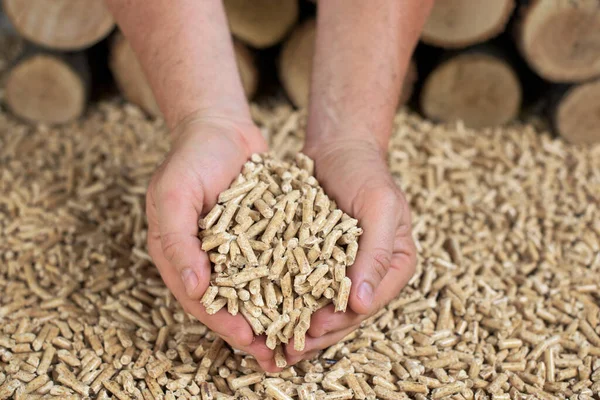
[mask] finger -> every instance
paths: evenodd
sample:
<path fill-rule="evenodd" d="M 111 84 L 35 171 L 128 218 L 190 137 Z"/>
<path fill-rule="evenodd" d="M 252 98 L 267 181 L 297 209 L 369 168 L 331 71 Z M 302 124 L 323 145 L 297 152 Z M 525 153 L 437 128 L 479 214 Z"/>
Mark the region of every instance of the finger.
<path fill-rule="evenodd" d="M 197 221 L 202 209 L 202 191 L 196 188 L 201 187 L 199 183 L 194 190 L 181 183 L 188 179 L 175 180 L 163 176 L 149 192 L 149 214 L 153 213 L 153 235 L 158 231 L 160 242 L 160 249 L 155 249 L 163 255 L 169 268 L 164 270 L 164 274 L 175 275 L 183 282 L 185 290 L 189 298 L 197 300 L 201 298 L 209 283 L 210 277 L 210 263 L 206 254 L 201 249 L 201 244 L 197 236 Z"/>
<path fill-rule="evenodd" d="M 232 316 L 224 308 L 213 315 L 208 315 L 204 306 L 196 300 L 194 300 L 187 296 L 185 289 L 184 284 L 177 274 L 172 274 L 172 267 L 169 262 L 164 256 L 161 250 L 160 238 L 156 235 L 149 235 L 148 240 L 149 250 L 156 265 L 165 283 L 187 313 L 191 314 L 233 346 L 239 348 L 250 346 L 254 338 L 253 331 L 245 319 L 240 315 Z"/>
<path fill-rule="evenodd" d="M 285 348 L 288 364 L 295 364 L 314 352 L 319 351 L 338 343 L 349 334 L 358 328 L 358 324 L 340 331 L 336 331 L 320 337 L 318 338 L 314 338 L 307 336 L 305 340 L 305 348 L 301 351 L 294 350 L 293 343 L 293 338 Z"/>
<path fill-rule="evenodd" d="M 330 332 L 340 330 L 360 323 L 366 316 L 361 314 L 357 314 L 351 310 L 347 310 L 346 312 L 334 312 L 335 308 L 333 304 L 330 304 L 314 313 L 311 317 L 311 324 L 308 333 L 311 337 L 316 338 L 320 337 Z"/>
<path fill-rule="evenodd" d="M 376 291 L 381 282 L 386 275 L 391 263 L 395 234 L 398 221 L 397 198 L 394 191 L 388 189 L 367 195 L 359 216 L 364 232 L 359 241 L 359 249 L 355 263 L 348 269 L 348 275 L 352 281 L 352 285 L 349 302 L 351 309 L 360 314 L 370 314 L 373 310 L 373 302 Z"/>
<path fill-rule="evenodd" d="M 392 300 L 396 298 L 414 274 L 416 266 L 416 257 L 414 254 L 398 253 L 393 256 L 390 268 L 383 282 L 381 282 L 374 300 L 375 310 L 376 311 L 388 304 Z"/>
<path fill-rule="evenodd" d="M 282 369 L 276 366 L 274 358 L 274 351 L 270 349 L 266 346 L 266 336 L 262 335 L 255 338 L 254 342 L 247 346 L 239 347 L 236 346 L 231 343 L 229 344 L 247 353 L 252 355 L 256 360 L 264 371 L 272 373 L 280 372 Z M 228 339 L 223 338 L 229 343 Z"/>
<path fill-rule="evenodd" d="M 292 358 L 288 359 L 286 359 L 288 366 L 290 366 L 294 365 L 303 360 L 311 360 L 317 357 L 320 352 L 320 350 L 315 350 L 304 354 L 300 356 L 296 356 Z"/>
<path fill-rule="evenodd" d="M 410 255 L 415 253 L 408 253 L 401 252 L 393 256 L 390 268 L 384 279 L 379 286 L 373 302 L 374 306 L 372 313 L 374 313 L 394 299 L 406 285 L 414 273 L 416 262 L 416 258 Z M 334 312 L 334 306 L 330 305 L 318 311 L 311 317 L 311 325 L 308 331 L 311 337 L 320 337 L 331 332 L 342 330 L 354 325 L 360 324 L 368 315 L 358 314 L 350 310 L 343 313 L 338 312 Z M 410 243 L 405 246 L 410 249 Z"/>

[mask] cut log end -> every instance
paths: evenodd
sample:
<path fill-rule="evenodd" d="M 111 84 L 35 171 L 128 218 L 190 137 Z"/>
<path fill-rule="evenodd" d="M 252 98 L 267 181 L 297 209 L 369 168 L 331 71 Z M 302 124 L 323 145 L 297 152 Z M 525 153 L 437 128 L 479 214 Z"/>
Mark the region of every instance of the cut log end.
<path fill-rule="evenodd" d="M 421 107 L 425 115 L 432 119 L 440 121 L 451 121 L 462 120 L 467 126 L 475 128 L 500 125 L 513 120 L 519 112 L 522 94 L 522 90 L 517 76 L 509 64 L 494 56 L 480 53 L 466 53 L 452 58 L 438 66 L 426 79 L 420 98 Z"/>
<path fill-rule="evenodd" d="M 514 9 L 514 0 L 483 0 L 479 1 L 465 0 L 444 0 L 436 1 L 422 32 L 422 39 L 426 44 L 447 48 L 461 48 L 483 42 L 503 32 L 506 25 Z"/>
<path fill-rule="evenodd" d="M 299 9 L 297 0 L 274 1 L 270 0 L 224 0 L 224 4 L 231 32 L 236 38 L 249 45 L 256 48 L 265 48 L 279 43 L 294 26 L 298 18 Z"/>
<path fill-rule="evenodd" d="M 72 51 L 86 48 L 96 43 L 109 34 L 114 26 L 113 18 L 105 6 L 104 0 L 39 0 L 33 1 L 11 0 L 4 0 L 3 5 L 6 14 L 17 31 L 24 37 L 34 43 L 51 49 Z"/>
<path fill-rule="evenodd" d="M 535 1 L 522 13 L 522 17 L 519 23 L 518 38 L 519 46 L 524 57 L 535 71 L 541 76 L 548 80 L 555 82 L 578 82 L 590 79 L 600 75 L 600 14 L 597 0 L 581 0 L 576 2 L 566 1 L 557 2 Z"/>
<path fill-rule="evenodd" d="M 80 74 L 75 71 L 66 61 L 61 58 L 45 54 L 39 54 L 27 58 L 16 65 L 10 72 L 7 78 L 5 96 L 8 107 L 16 115 L 31 122 L 37 122 L 53 124 L 65 123 L 78 117 L 84 112 L 87 96 L 87 84 Z"/>
<path fill-rule="evenodd" d="M 600 143 L 600 80 L 590 82 L 581 84 L 574 86 L 566 92 L 558 104 L 555 115 L 555 122 L 558 133 L 569 142 L 583 145 L 596 143 Z"/>
<path fill-rule="evenodd" d="M 288 96 L 294 105 L 299 108 L 304 108 L 308 106 L 311 80 L 312 67 L 315 50 L 316 24 L 314 20 L 308 20 L 296 28 L 285 43 L 282 49 L 280 56 L 278 70 L 280 80 L 283 87 Z M 399 106 L 404 105 L 410 98 L 414 89 L 418 74 L 415 62 L 411 60 L 406 72 L 403 84 L 401 95 L 399 99 Z"/>

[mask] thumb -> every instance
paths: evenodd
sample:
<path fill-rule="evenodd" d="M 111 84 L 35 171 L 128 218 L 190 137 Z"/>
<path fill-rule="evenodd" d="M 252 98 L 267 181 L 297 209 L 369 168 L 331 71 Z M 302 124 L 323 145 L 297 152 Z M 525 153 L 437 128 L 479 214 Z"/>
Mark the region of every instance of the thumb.
<path fill-rule="evenodd" d="M 398 200 L 394 190 L 385 188 L 376 190 L 369 193 L 363 193 L 364 197 L 361 201 L 361 205 L 358 214 L 364 233 L 359 240 L 359 249 L 355 263 L 349 268 L 348 275 L 352 282 L 352 287 L 349 302 L 351 309 L 358 314 L 370 314 L 376 307 L 374 300 L 378 288 L 385 277 L 391 265 L 394 241 L 397 223 L 397 206 Z"/>
<path fill-rule="evenodd" d="M 148 233 L 154 236 L 148 240 L 153 243 L 150 249 L 153 252 L 160 252 L 168 264 L 159 266 L 162 275 L 168 275 L 173 281 L 176 277 L 182 281 L 189 299 L 200 299 L 206 289 L 210 279 L 210 265 L 207 255 L 201 249 L 201 243 L 197 236 L 197 223 L 202 207 L 202 194 L 189 193 L 189 189 L 179 188 L 176 180 L 167 183 L 168 187 L 161 187 L 160 182 L 153 190 L 149 191 L 149 201 L 148 208 L 149 225 L 153 231 Z"/>

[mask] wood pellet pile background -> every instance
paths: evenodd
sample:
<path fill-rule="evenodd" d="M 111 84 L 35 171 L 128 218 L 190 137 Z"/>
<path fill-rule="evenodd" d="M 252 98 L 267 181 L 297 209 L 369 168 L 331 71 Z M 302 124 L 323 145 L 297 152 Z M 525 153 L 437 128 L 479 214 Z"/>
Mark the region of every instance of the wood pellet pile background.
<path fill-rule="evenodd" d="M 389 155 L 390 167 L 411 203 L 419 258 L 418 272 L 400 296 L 343 341 L 321 353 L 317 359 L 302 362 L 275 375 L 265 375 L 253 359 L 230 349 L 223 341 L 182 311 L 162 282 L 145 249 L 144 192 L 152 172 L 167 150 L 167 135 L 161 123 L 148 121 L 134 106 L 100 103 L 78 122 L 60 128 L 30 127 L 0 112 L 0 399 L 76 398 L 153 399 L 452 399 L 597 399 L 600 388 L 600 146 L 575 147 L 521 125 L 499 130 L 473 131 L 458 125 L 438 126 L 406 112 L 398 113 Z M 300 147 L 305 117 L 285 104 L 268 107 L 253 106 L 253 114 L 278 155 L 294 155 Z"/>

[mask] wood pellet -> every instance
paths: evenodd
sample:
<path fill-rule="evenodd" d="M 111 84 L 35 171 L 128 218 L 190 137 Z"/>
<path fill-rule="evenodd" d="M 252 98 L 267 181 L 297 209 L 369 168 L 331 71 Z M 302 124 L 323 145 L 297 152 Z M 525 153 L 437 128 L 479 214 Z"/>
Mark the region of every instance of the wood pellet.
<path fill-rule="evenodd" d="M 362 232 L 357 220 L 335 208 L 312 174 L 313 161 L 299 152 L 293 162 L 282 161 L 269 154 L 254 154 L 231 186 L 219 195 L 217 204 L 198 223 L 203 250 L 207 252 L 214 266 L 211 283 L 201 300 L 209 314 L 214 314 L 225 307 L 230 314 L 235 315 L 240 311 L 257 335 L 265 333 L 267 346 L 272 350 L 294 338 L 294 349 L 303 351 L 312 313 L 332 302 L 335 304 L 335 311 L 346 312 L 352 282 L 346 275 L 346 268 L 352 266 L 358 247 L 358 239 Z M 273 207 L 259 197 L 269 192 L 273 198 Z M 316 218 L 315 209 L 321 210 L 322 221 L 313 228 Z M 320 242 L 323 247 L 309 258 L 307 254 Z M 299 309 L 301 318 L 291 318 L 294 309 Z M 338 241 L 347 230 L 344 244 Z M 252 213 L 258 217 L 256 221 L 251 218 Z M 299 307 L 293 307 L 298 300 Z M 270 319 L 263 323 L 265 316 Z M 315 204 L 318 196 L 320 204 Z M 333 286 L 334 280 L 340 284 Z"/>
<path fill-rule="evenodd" d="M 277 374 L 265 374 L 253 358 L 230 347 L 181 308 L 164 285 L 145 248 L 144 192 L 152 172 L 169 148 L 166 130 L 160 121 L 150 121 L 135 107 L 105 101 L 87 112 L 86 119 L 63 127 L 27 126 L 0 111 L 0 393 L 0 398 L 199 399 L 383 399 L 388 398 L 435 399 L 595 399 L 600 391 L 599 299 L 600 275 L 600 147 L 573 147 L 523 124 L 495 130 L 473 131 L 458 124 L 436 125 L 405 111 L 398 113 L 388 156 L 390 169 L 410 203 L 419 262 L 417 271 L 399 297 L 336 345 Z M 272 281 L 278 308 L 299 289 L 305 316 L 287 310 L 290 321 L 279 333 L 291 337 L 307 328 L 304 294 L 310 294 L 322 279 L 342 282 L 335 270 L 322 277 L 299 273 L 304 258 L 295 248 L 302 247 L 309 264 L 328 264 L 320 259 L 323 243 L 306 245 L 312 235 L 322 235 L 330 212 L 322 193 L 316 189 L 312 218 L 298 219 L 299 227 L 262 259 L 271 269 L 259 270 L 260 277 L 217 286 L 207 304 L 214 303 L 222 286 L 235 289 L 240 313 L 264 333 L 267 314 L 265 284 Z M 281 198 L 299 189 L 285 176 L 285 185 L 269 175 L 235 204 L 236 209 L 253 208 L 258 199 L 262 212 L 248 213 L 248 227 L 233 214 L 228 227 L 240 225 L 261 268 L 261 255 L 269 250 L 256 250 L 268 225 L 270 212 L 283 211 L 283 224 L 309 210 L 312 190 L 306 196 Z M 302 147 L 305 111 L 294 112 L 288 104 L 251 107 L 255 120 L 270 137 L 274 155 L 292 161 Z M 331 251 L 331 262 L 342 264 L 341 250 L 345 250 L 347 264 L 354 258 L 348 224 L 341 217 L 333 228 L 344 232 Z M 228 249 L 216 247 L 210 251 L 232 259 L 246 256 L 233 239 Z M 213 229 L 225 211 L 227 205 L 215 210 L 202 229 Z M 276 361 L 283 365 L 280 345 L 276 345 Z"/>

